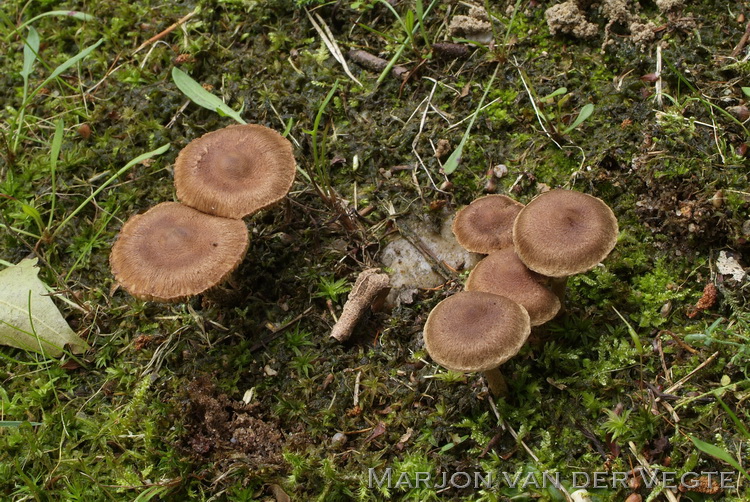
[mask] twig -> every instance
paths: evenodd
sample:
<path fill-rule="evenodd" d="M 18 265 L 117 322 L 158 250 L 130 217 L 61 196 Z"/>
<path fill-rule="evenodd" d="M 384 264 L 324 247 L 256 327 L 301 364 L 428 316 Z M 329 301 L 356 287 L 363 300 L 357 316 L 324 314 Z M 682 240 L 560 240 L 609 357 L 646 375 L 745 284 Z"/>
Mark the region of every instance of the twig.
<path fill-rule="evenodd" d="M 646 472 L 650 479 L 654 479 L 656 487 L 661 485 L 658 479 L 654 474 L 649 463 L 643 456 L 638 453 L 636 446 L 631 440 L 628 444 L 632 453 L 635 457 L 639 463 Z M 678 500 L 675 496 L 673 492 L 668 488 L 664 487 L 663 490 L 669 502 L 678 502 Z"/>
<path fill-rule="evenodd" d="M 747 23 L 746 29 L 738 44 L 733 50 L 730 57 L 737 57 L 743 49 L 746 44 L 750 38 L 750 22 Z"/>
<path fill-rule="evenodd" d="M 556 141 L 552 135 L 545 126 L 541 117 L 541 113 L 527 84 L 522 71 L 519 64 L 514 57 L 514 63 L 521 79 L 522 83 L 531 103 L 539 123 L 542 129 L 547 136 L 558 148 L 562 149 L 562 146 Z"/>
<path fill-rule="evenodd" d="M 343 68 L 347 76 L 360 86 L 364 87 L 362 83 L 352 74 L 343 55 L 340 50 L 332 33 L 321 17 L 315 12 L 315 16 L 320 24 L 318 24 L 307 9 L 304 9 L 311 23 L 320 36 L 330 53 Z"/>
<path fill-rule="evenodd" d="M 197 10 L 193 10 L 193 11 L 186 15 L 170 26 L 164 30 L 141 44 L 132 54 L 136 54 L 143 49 L 149 45 L 159 40 L 167 35 L 186 22 L 194 16 L 197 12 Z"/>
<path fill-rule="evenodd" d="M 665 394 L 672 394 L 681 387 L 699 371 L 712 362 L 718 355 L 719 351 L 714 353 L 707 359 L 693 370 L 664 391 Z M 657 397 L 657 402 L 659 399 Z"/>
<path fill-rule="evenodd" d="M 387 67 L 389 62 L 386 60 L 362 50 L 349 50 L 348 57 L 354 62 L 372 71 L 381 72 Z M 404 75 L 408 72 L 408 69 L 400 65 L 394 65 L 391 70 L 392 75 L 397 78 L 402 79 Z"/>
<path fill-rule="evenodd" d="M 663 103 L 663 82 L 661 74 L 662 70 L 662 50 L 661 45 L 657 44 L 656 61 L 656 71 L 657 79 L 655 85 L 655 98 L 658 106 L 661 107 Z"/>
<path fill-rule="evenodd" d="M 354 392 L 353 401 L 353 405 L 356 409 L 357 405 L 358 407 L 360 388 L 360 383 L 362 372 L 363 371 L 359 371 L 356 376 L 355 379 Z"/>

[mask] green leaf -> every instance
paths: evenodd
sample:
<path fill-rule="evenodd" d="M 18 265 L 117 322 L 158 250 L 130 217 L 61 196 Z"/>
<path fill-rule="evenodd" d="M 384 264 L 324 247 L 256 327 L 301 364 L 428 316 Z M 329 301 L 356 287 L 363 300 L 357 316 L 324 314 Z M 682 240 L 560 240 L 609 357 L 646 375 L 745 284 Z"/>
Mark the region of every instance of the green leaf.
<path fill-rule="evenodd" d="M 594 110 L 594 104 L 588 103 L 580 111 L 578 116 L 574 122 L 568 127 L 562 131 L 562 134 L 567 134 L 573 130 L 590 117 Z"/>
<path fill-rule="evenodd" d="M 23 421 L 0 421 L 0 427 L 18 427 L 23 424 L 27 422 Z M 38 426 L 43 424 L 39 422 L 29 422 L 28 423 L 33 426 Z"/>
<path fill-rule="evenodd" d="M 236 112 L 218 97 L 204 89 L 200 84 L 187 74 L 175 66 L 172 70 L 172 78 L 178 89 L 197 105 L 218 113 L 223 116 L 227 116 L 232 118 L 240 124 L 246 124 L 238 112 Z"/>
<path fill-rule="evenodd" d="M 72 352 L 79 353 L 89 349 L 88 344 L 78 336 L 69 326 L 47 292 L 47 287 L 38 277 L 39 270 L 36 266 L 36 260 L 23 259 L 20 263 L 0 272 L 0 344 L 7 345 L 52 356 L 61 356 L 64 345 L 69 345 Z"/>
<path fill-rule="evenodd" d="M 104 39 L 100 39 L 94 44 L 84 49 L 55 68 L 50 75 L 40 87 L 44 87 L 47 83 L 57 77 L 80 61 L 85 58 L 99 46 L 103 43 Z"/>
<path fill-rule="evenodd" d="M 540 99 L 540 101 L 546 101 L 550 100 L 559 95 L 561 95 L 566 94 L 568 90 L 567 89 L 566 87 L 560 87 L 548 95 Z"/>
<path fill-rule="evenodd" d="M 741 89 L 746 96 L 750 97 L 750 87 L 741 87 Z"/>
<path fill-rule="evenodd" d="M 41 233 L 44 229 L 44 224 L 43 224 L 41 216 L 37 209 L 27 204 L 22 204 L 22 209 L 23 213 L 32 218 L 35 222 Z"/>
<path fill-rule="evenodd" d="M 729 464 L 740 472 L 750 481 L 750 474 L 738 463 L 736 459 L 723 449 L 719 447 L 698 439 L 692 436 L 688 436 L 690 439 L 698 449 L 705 453 L 721 460 Z"/>
<path fill-rule="evenodd" d="M 23 67 L 21 74 L 25 82 L 30 75 L 33 68 L 33 65 L 36 60 L 40 45 L 40 38 L 38 33 L 34 27 L 30 25 L 23 52 L 24 56 Z"/>

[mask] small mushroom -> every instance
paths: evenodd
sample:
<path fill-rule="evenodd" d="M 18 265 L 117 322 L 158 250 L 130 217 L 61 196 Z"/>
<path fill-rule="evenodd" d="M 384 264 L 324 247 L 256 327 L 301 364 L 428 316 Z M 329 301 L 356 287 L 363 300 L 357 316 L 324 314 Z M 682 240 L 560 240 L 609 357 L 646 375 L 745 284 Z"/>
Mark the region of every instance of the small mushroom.
<path fill-rule="evenodd" d="M 350 293 L 341 315 L 332 329 L 330 336 L 340 342 L 346 341 L 351 335 L 357 324 L 367 309 L 378 310 L 390 290 L 390 283 L 388 274 L 380 273 L 379 269 L 365 269 L 358 277 Z"/>
<path fill-rule="evenodd" d="M 182 203 L 209 214 L 231 218 L 242 218 L 272 205 L 286 196 L 294 180 L 296 165 L 290 142 L 276 131 L 260 125 L 247 124 L 230 126 L 219 130 L 210 132 L 192 141 L 180 151 L 175 163 L 174 173 L 177 196 Z"/>
<path fill-rule="evenodd" d="M 450 370 L 464 372 L 484 372 L 493 395 L 504 395 L 507 391 L 507 385 L 498 367 L 517 353 L 530 335 L 530 318 L 525 309 L 517 303 L 505 297 L 489 293 L 473 291 L 464 291 L 455 294 L 439 303 L 429 315 L 424 327 L 423 335 L 426 349 L 434 361 Z"/>
<path fill-rule="evenodd" d="M 513 241 L 517 255 L 528 268 L 545 276 L 561 278 L 590 270 L 605 258 L 615 246 L 618 234 L 618 223 L 612 210 L 601 200 L 593 196 L 572 190 L 555 189 L 541 194 L 528 203 L 524 209 L 519 212 L 513 227 Z"/>
<path fill-rule="evenodd" d="M 505 195 L 491 194 L 476 199 L 472 203 L 458 211 L 452 226 L 453 232 L 458 242 L 466 249 L 470 251 L 485 254 L 513 245 L 512 230 L 514 221 L 524 205 Z"/>
<path fill-rule="evenodd" d="M 498 251 L 494 251 L 477 264 L 468 277 L 465 287 L 466 291 L 478 291 L 496 294 L 506 297 L 518 303 L 526 309 L 529 315 L 531 326 L 538 326 L 554 318 L 561 308 L 561 299 L 547 287 L 549 279 L 528 269 L 517 256 L 513 248 L 506 248 Z"/>
<path fill-rule="evenodd" d="M 242 262 L 249 244 L 248 230 L 243 221 L 209 215 L 176 202 L 164 202 L 153 207 L 146 212 L 132 217 L 124 224 L 110 254 L 110 264 L 115 278 L 121 286 L 136 298 L 155 301 L 176 302 L 203 292 L 220 283 Z"/>

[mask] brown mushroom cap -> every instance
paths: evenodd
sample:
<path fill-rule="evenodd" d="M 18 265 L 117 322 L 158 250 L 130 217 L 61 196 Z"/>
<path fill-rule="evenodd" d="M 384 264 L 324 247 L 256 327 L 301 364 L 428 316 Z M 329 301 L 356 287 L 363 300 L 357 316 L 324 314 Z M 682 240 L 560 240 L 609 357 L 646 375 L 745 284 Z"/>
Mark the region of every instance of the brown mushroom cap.
<path fill-rule="evenodd" d="M 528 314 L 522 306 L 505 297 L 489 293 L 472 291 L 462 291 L 440 302 L 429 315 L 424 327 L 424 340 L 426 349 L 434 361 L 448 369 L 463 372 L 486 371 L 494 369 L 515 355 L 520 349 L 530 334 L 530 323 Z"/>
<path fill-rule="evenodd" d="M 164 202 L 153 207 L 146 212 L 132 217 L 124 224 L 110 254 L 110 265 L 116 280 L 134 297 L 145 300 L 175 302 L 204 291 L 221 282 L 241 263 L 248 248 L 249 240 L 247 228 L 242 220 L 223 218 L 206 214 L 177 202 Z"/>
<path fill-rule="evenodd" d="M 495 250 L 512 246 L 512 229 L 515 218 L 524 206 L 520 203 L 507 196 L 498 194 L 490 194 L 477 199 L 457 212 L 453 223 L 452 230 L 458 242 L 467 250 L 478 253 L 487 254 Z"/>
<path fill-rule="evenodd" d="M 286 196 L 293 182 L 296 170 L 296 165 L 290 142 L 274 130 L 260 125 L 248 124 L 230 126 L 204 135 L 192 141 L 178 153 L 174 169 L 175 185 L 178 199 L 183 203 L 206 213 L 229 218 L 242 218 L 272 205 Z"/>
<path fill-rule="evenodd" d="M 513 248 L 508 248 L 492 252 L 475 266 L 468 277 L 465 287 L 466 291 L 478 291 L 496 294 L 506 297 L 518 303 L 526 309 L 529 315 L 531 326 L 538 326 L 550 320 L 557 314 L 561 307 L 560 299 L 546 285 L 548 279 L 528 269 L 517 256 Z"/>
<path fill-rule="evenodd" d="M 602 200 L 590 195 L 570 190 L 555 189 L 541 194 L 531 201 L 517 216 L 513 229 L 513 240 L 517 255 L 531 270 L 550 277 L 563 277 L 587 271 L 603 260 L 615 246 L 618 234 L 618 224 L 613 212 Z"/>

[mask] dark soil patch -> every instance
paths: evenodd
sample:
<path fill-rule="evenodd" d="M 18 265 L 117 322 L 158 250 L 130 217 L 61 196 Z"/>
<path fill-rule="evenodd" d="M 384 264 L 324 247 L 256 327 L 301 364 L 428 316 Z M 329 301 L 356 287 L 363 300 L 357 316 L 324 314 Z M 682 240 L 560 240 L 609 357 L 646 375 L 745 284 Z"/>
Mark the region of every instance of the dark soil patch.
<path fill-rule="evenodd" d="M 246 404 L 241 401 L 234 401 L 217 389 L 215 385 L 205 377 L 200 377 L 189 384 L 187 390 L 187 401 L 183 410 L 183 422 L 185 434 L 180 441 L 180 446 L 197 457 L 216 462 L 227 461 L 248 464 L 253 467 L 262 467 L 282 464 L 281 451 L 285 439 L 275 421 L 263 416 L 263 411 L 258 403 Z"/>

